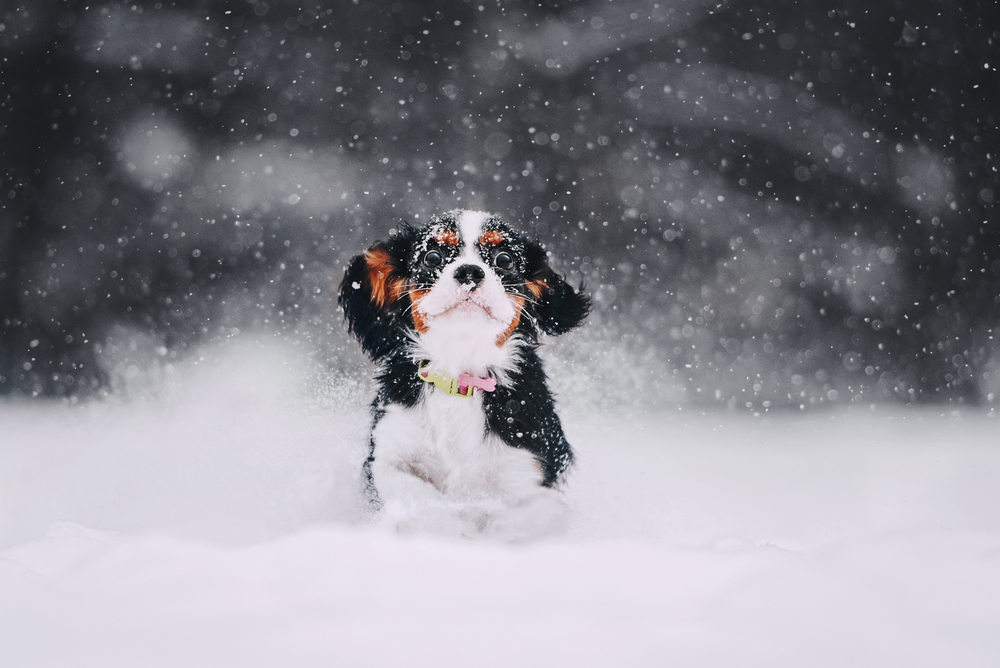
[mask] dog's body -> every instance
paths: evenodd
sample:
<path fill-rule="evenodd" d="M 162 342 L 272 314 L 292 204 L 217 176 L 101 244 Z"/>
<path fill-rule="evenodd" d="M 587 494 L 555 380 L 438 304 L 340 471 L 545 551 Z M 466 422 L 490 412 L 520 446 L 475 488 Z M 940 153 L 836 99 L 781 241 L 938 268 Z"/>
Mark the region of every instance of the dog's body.
<path fill-rule="evenodd" d="M 536 350 L 540 333 L 559 335 L 578 325 L 589 311 L 589 300 L 573 290 L 549 267 L 544 250 L 496 217 L 480 212 L 454 211 L 435 219 L 421 229 L 405 226 L 397 234 L 353 259 L 341 285 L 340 301 L 350 328 L 372 359 L 380 365 L 378 394 L 373 405 L 373 425 L 366 471 L 373 503 L 382 508 L 385 521 L 403 530 L 418 529 L 465 535 L 492 535 L 513 538 L 539 534 L 560 511 L 556 489 L 572 460 Z"/>

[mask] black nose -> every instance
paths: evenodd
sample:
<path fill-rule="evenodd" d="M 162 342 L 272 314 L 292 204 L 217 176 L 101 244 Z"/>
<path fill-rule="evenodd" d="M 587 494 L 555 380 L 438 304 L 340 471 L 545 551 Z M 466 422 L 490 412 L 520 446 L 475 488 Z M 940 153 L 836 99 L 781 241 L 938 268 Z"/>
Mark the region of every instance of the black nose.
<path fill-rule="evenodd" d="M 471 264 L 465 264 L 456 268 L 454 275 L 455 280 L 462 286 L 471 285 L 473 289 L 479 286 L 485 276 L 485 271 L 479 266 Z"/>

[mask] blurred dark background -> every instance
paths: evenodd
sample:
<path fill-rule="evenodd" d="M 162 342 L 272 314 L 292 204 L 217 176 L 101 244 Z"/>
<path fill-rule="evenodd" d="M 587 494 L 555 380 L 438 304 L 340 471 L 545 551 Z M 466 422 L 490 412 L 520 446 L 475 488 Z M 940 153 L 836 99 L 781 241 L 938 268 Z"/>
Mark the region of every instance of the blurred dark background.
<path fill-rule="evenodd" d="M 0 395 L 83 396 L 113 390 L 213 339 L 277 330 L 333 371 L 359 362 L 334 303 L 345 261 L 398 224 L 457 207 L 496 210 L 544 241 L 573 281 L 584 281 L 598 304 L 589 326 L 563 348 L 568 369 L 620 390 L 619 401 L 685 400 L 756 409 L 874 401 L 991 403 L 1000 390 L 1000 237 L 995 204 L 1000 191 L 999 11 L 995 0 L 592 0 L 584 2 L 401 0 L 382 2 L 3 0 L 0 11 Z"/>

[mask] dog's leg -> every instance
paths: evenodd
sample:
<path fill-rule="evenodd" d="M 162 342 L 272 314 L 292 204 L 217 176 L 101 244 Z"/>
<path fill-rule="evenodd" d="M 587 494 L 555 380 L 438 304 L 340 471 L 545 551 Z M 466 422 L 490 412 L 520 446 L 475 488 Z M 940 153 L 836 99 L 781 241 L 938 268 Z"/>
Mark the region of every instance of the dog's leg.
<path fill-rule="evenodd" d="M 538 486 L 532 493 L 507 503 L 490 514 L 487 524 L 483 529 L 483 535 L 507 541 L 519 541 L 533 539 L 545 534 L 555 525 L 557 519 L 563 514 L 564 508 L 557 491 L 551 488 Z"/>
<path fill-rule="evenodd" d="M 416 420 L 407 408 L 390 406 L 373 431 L 374 450 L 371 465 L 372 480 L 382 503 L 382 524 L 402 532 L 420 531 L 452 535 L 472 536 L 478 533 L 475 522 L 465 517 L 462 506 L 448 499 L 444 487 L 447 475 L 447 465 L 441 461 L 429 440 L 424 437 Z"/>
<path fill-rule="evenodd" d="M 556 519 L 565 511 L 558 490 L 543 485 L 543 473 L 537 460 L 526 451 L 508 446 L 498 439 L 493 439 L 490 443 L 495 454 L 493 459 L 494 475 L 498 485 L 499 497 L 496 505 L 488 514 L 482 531 L 483 535 L 507 541 L 527 540 L 543 535 L 554 526 Z"/>

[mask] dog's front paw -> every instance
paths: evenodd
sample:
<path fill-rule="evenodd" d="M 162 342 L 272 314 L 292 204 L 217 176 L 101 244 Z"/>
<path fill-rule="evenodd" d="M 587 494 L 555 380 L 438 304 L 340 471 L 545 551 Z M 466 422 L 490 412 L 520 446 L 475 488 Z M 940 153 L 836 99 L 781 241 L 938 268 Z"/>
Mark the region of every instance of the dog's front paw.
<path fill-rule="evenodd" d="M 485 520 L 479 519 L 464 512 L 460 506 L 445 502 L 410 504 L 402 502 L 388 503 L 384 508 L 381 524 L 390 529 L 403 534 L 424 533 L 447 536 L 473 538 L 480 535 L 485 524 Z"/>

